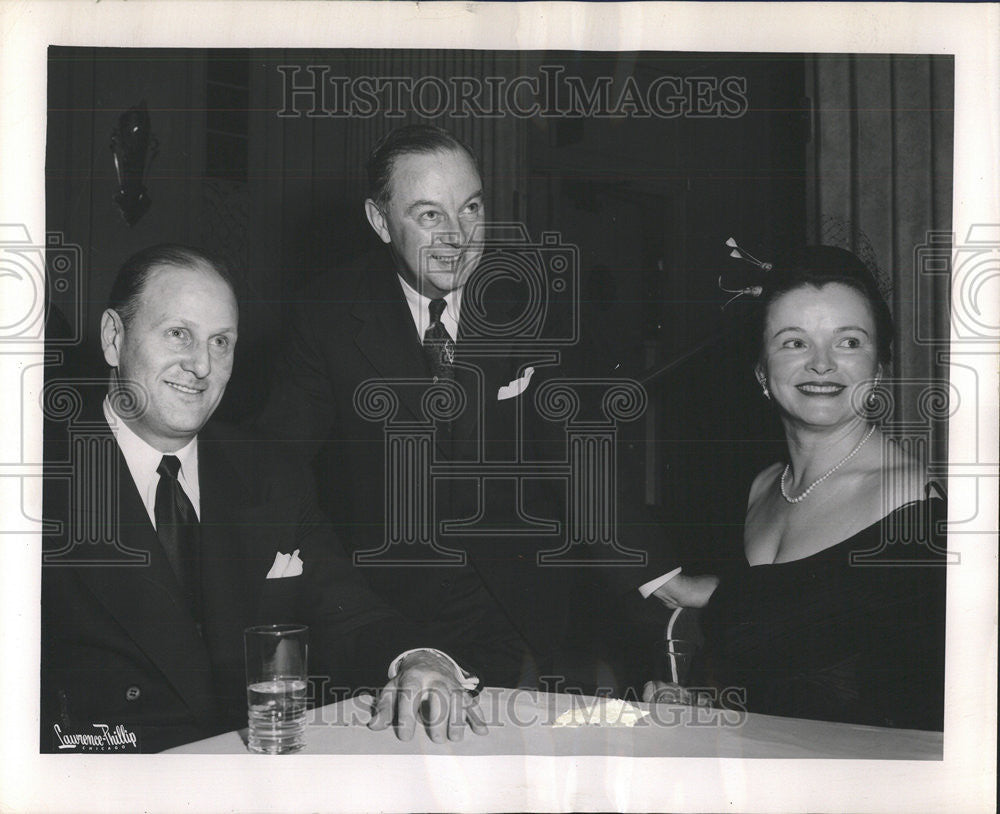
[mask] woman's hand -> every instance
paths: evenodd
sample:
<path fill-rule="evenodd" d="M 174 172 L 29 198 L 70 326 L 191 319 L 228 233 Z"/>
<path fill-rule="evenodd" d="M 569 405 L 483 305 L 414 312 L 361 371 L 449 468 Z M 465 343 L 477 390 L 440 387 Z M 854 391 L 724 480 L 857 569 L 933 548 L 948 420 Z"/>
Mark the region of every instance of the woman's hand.
<path fill-rule="evenodd" d="M 642 701 L 649 703 L 677 704 L 691 706 L 708 707 L 712 706 L 709 695 L 695 690 L 683 687 L 678 684 L 656 680 L 646 682 L 643 688 Z"/>
<path fill-rule="evenodd" d="M 719 578 L 713 575 L 705 575 L 691 576 L 681 573 L 672 578 L 666 583 L 658 588 L 653 595 L 669 608 L 674 609 L 679 607 L 700 608 L 706 605 L 719 584 Z"/>

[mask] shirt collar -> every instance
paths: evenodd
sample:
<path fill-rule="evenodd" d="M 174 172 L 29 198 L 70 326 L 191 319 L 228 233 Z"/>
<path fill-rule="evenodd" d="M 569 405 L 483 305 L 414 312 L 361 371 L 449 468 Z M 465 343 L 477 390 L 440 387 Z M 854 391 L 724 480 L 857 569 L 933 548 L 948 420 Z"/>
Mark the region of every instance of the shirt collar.
<path fill-rule="evenodd" d="M 178 478 L 185 492 L 200 515 L 200 493 L 198 473 L 198 452 L 197 437 L 193 438 L 183 448 L 171 453 L 164 453 L 156 449 L 136 434 L 114 410 L 106 396 L 103 404 L 104 416 L 115 438 L 145 504 L 151 483 L 155 495 L 155 484 L 158 480 L 157 469 L 164 454 L 173 454 L 180 460 L 181 468 Z"/>
<path fill-rule="evenodd" d="M 419 292 L 408 283 L 402 276 L 397 274 L 405 298 L 419 336 L 422 339 L 430 323 L 429 306 L 431 299 Z M 442 322 L 451 337 L 457 340 L 462 296 L 461 287 L 447 293 L 444 297 L 447 306 L 442 316 Z"/>

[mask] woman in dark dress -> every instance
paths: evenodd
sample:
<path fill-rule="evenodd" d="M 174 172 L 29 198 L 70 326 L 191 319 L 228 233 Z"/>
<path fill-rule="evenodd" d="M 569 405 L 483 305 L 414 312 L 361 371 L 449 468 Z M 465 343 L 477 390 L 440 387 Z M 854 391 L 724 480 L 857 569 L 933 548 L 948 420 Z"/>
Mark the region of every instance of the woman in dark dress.
<path fill-rule="evenodd" d="M 743 537 L 743 560 L 731 573 L 702 579 L 703 592 L 684 604 L 706 607 L 701 618 L 706 640 L 702 680 L 717 687 L 740 688 L 748 711 L 873 725 L 923 729 L 943 729 L 944 623 L 945 575 L 941 529 L 946 515 L 941 490 L 928 480 L 922 466 L 869 420 L 869 409 L 879 398 L 876 391 L 890 359 L 892 329 L 891 316 L 866 267 L 851 253 L 830 247 L 810 247 L 784 268 L 771 272 L 772 283 L 762 302 L 759 357 L 755 369 L 763 394 L 778 409 L 786 436 L 789 458 L 761 471 L 750 488 Z M 657 700 L 668 687 L 659 681 L 646 685 L 645 700 Z"/>

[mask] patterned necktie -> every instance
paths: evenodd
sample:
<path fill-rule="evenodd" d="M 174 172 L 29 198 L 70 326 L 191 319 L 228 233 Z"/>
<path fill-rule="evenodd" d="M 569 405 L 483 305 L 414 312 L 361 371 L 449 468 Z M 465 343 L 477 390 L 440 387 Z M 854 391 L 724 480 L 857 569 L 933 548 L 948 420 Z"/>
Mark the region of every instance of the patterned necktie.
<path fill-rule="evenodd" d="M 423 348 L 436 378 L 454 378 L 454 371 L 455 343 L 440 319 L 447 305 L 446 301 L 442 298 L 431 300 L 429 304 L 430 324 L 424 334 Z"/>
<path fill-rule="evenodd" d="M 164 455 L 157 469 L 160 478 L 156 490 L 154 511 L 157 534 L 196 620 L 199 618 L 198 600 L 199 596 L 197 563 L 199 532 L 198 518 L 192 504 L 183 490 L 177 478 L 181 465 L 179 459 L 172 455 Z"/>

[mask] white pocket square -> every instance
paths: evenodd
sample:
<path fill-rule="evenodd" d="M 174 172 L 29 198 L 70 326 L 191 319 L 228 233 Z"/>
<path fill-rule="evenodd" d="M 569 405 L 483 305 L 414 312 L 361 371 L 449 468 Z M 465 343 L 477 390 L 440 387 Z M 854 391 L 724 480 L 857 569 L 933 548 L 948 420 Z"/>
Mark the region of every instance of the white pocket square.
<path fill-rule="evenodd" d="M 497 400 L 503 400 L 517 397 L 526 389 L 534 372 L 534 367 L 528 367 L 520 378 L 511 381 L 508 385 L 500 387 L 498 391 Z"/>
<path fill-rule="evenodd" d="M 303 562 L 299 556 L 299 549 L 295 549 L 291 554 L 276 553 L 274 562 L 267 574 L 266 579 L 275 579 L 298 576 L 302 574 L 303 570 Z"/>

